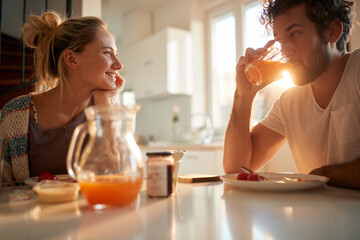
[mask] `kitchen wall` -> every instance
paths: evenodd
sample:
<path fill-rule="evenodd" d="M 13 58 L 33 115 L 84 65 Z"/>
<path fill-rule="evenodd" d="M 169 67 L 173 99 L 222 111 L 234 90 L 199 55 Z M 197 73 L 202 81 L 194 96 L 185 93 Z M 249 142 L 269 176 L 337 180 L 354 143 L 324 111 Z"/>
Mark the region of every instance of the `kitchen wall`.
<path fill-rule="evenodd" d="M 179 122 L 178 129 L 180 133 L 180 137 L 186 137 L 182 135 L 187 133 L 190 128 L 190 121 L 191 97 L 185 95 L 183 96 L 176 96 L 165 98 L 143 100 L 139 100 L 137 103 L 141 105 L 141 108 L 137 115 L 136 120 L 136 134 L 144 136 L 146 141 L 150 140 L 160 142 L 166 142 L 173 141 L 173 124 L 172 120 L 173 116 L 172 111 L 173 106 L 178 106 L 180 110 L 179 115 Z M 184 142 L 184 139 L 180 140 Z"/>
<path fill-rule="evenodd" d="M 350 37 L 350 50 L 353 51 L 356 49 L 360 48 L 360 0 L 355 0 L 356 7 L 355 8 L 356 20 L 354 23 L 354 27 L 352 33 Z"/>
<path fill-rule="evenodd" d="M 87 16 L 95 16 L 101 18 L 102 16 L 102 0 L 72 0 L 72 5 L 73 9 L 74 9 L 72 14 L 74 17 Z"/>

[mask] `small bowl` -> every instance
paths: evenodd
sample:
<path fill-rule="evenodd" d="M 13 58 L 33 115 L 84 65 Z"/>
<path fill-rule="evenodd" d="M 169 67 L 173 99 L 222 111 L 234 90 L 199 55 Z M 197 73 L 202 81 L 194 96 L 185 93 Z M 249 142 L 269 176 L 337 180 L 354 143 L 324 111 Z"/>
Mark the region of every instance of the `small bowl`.
<path fill-rule="evenodd" d="M 180 161 L 184 154 L 185 154 L 185 150 L 169 150 L 169 153 L 170 151 L 173 155 L 173 158 L 175 162 Z"/>
<path fill-rule="evenodd" d="M 43 180 L 34 186 L 33 190 L 37 193 L 39 202 L 44 203 L 57 203 L 68 202 L 76 200 L 78 197 L 80 186 L 76 183 L 72 183 L 60 181 L 52 180 Z"/>

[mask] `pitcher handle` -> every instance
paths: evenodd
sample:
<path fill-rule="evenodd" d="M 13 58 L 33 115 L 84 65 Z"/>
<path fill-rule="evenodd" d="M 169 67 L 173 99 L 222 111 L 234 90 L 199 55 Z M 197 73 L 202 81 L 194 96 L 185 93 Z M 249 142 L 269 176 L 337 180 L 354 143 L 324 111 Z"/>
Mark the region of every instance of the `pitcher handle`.
<path fill-rule="evenodd" d="M 76 169 L 79 161 L 80 155 L 85 137 L 88 132 L 88 123 L 86 122 L 77 126 L 74 131 L 73 135 L 71 139 L 67 155 L 67 170 L 70 176 L 74 179 L 76 179 Z"/>

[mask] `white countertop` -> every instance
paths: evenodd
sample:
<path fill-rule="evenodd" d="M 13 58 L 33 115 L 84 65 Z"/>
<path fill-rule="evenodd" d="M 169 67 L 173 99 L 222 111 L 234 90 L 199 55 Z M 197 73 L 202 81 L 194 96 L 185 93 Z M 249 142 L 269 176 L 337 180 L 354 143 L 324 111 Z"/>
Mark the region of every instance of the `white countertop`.
<path fill-rule="evenodd" d="M 142 150 L 156 150 L 160 149 L 169 150 L 223 150 L 223 143 L 219 143 L 199 144 L 181 144 L 163 143 L 156 143 L 158 144 L 143 145 L 139 145 L 139 148 Z"/>
<path fill-rule="evenodd" d="M 27 201 L 9 203 L 6 198 L 6 193 L 10 188 L 2 188 L 0 196 L 0 239 L 64 239 L 68 240 L 83 239 L 177 239 L 195 240 L 204 239 L 285 239 L 289 240 L 304 239 L 359 239 L 360 215 L 360 191 L 326 187 L 296 192 L 264 192 L 246 191 L 235 188 L 221 182 L 215 183 L 179 184 L 177 194 L 167 198 L 156 199 L 147 197 L 143 187 L 135 204 L 127 207 L 116 207 L 103 210 L 93 210 L 81 196 L 76 202 L 57 204 L 39 204 L 35 199 Z"/>

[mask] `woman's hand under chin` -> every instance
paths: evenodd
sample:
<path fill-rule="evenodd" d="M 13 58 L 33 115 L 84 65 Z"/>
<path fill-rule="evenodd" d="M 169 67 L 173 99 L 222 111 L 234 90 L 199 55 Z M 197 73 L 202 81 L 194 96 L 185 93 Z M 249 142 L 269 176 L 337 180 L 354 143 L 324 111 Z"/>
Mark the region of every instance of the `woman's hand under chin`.
<path fill-rule="evenodd" d="M 108 105 L 106 106 L 116 105 L 120 104 L 120 99 L 119 101 L 118 94 L 123 90 L 125 83 L 125 79 L 123 78 L 118 74 L 116 76 L 116 80 L 115 82 L 116 88 L 112 90 L 108 90 L 100 89 L 93 90 L 92 94 L 94 99 L 94 104 L 97 105 Z"/>

